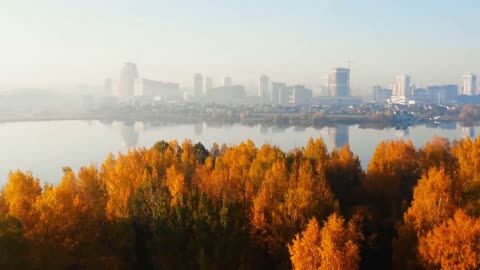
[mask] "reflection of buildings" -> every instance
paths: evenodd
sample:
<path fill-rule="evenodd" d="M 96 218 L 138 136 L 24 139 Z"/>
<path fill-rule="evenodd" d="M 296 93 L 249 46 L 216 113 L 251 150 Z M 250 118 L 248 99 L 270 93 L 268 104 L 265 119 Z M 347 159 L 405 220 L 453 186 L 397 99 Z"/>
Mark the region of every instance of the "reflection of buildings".
<path fill-rule="evenodd" d="M 112 122 L 112 129 L 116 130 L 120 134 L 121 138 L 121 143 L 123 147 L 132 148 L 137 146 L 139 139 L 139 134 L 143 132 L 144 128 L 144 126 L 143 122 L 136 122 L 135 124 L 131 123 L 119 122 L 116 121 Z"/>
<path fill-rule="evenodd" d="M 443 123 L 439 124 L 439 128 L 441 129 L 448 130 L 456 130 L 457 128 L 457 123 L 455 122 L 441 122 Z"/>
<path fill-rule="evenodd" d="M 471 127 L 462 127 L 462 132 L 464 137 L 469 137 L 473 139 L 474 137 L 475 139 L 475 130 L 473 126 Z"/>
<path fill-rule="evenodd" d="M 268 134 L 269 130 L 269 127 L 265 125 L 259 124 L 259 126 L 260 134 L 264 134 L 262 135 Z"/>
<path fill-rule="evenodd" d="M 347 125 L 337 125 L 334 127 L 329 127 L 327 131 L 331 141 L 331 143 L 334 147 L 339 148 L 340 148 L 349 143 L 349 126 Z"/>
<path fill-rule="evenodd" d="M 272 134 L 279 133 L 283 133 L 287 130 L 286 129 L 285 127 L 277 126 L 273 125 L 275 126 L 272 126 L 271 130 Z"/>
<path fill-rule="evenodd" d="M 409 129 L 411 129 L 407 126 L 397 126 L 399 127 L 395 127 L 396 133 L 395 131 L 396 136 L 401 138 L 405 138 L 409 136 Z"/>
<path fill-rule="evenodd" d="M 296 132 L 302 132 L 306 130 L 306 126 L 302 125 L 298 125 L 300 126 L 294 126 L 294 129 L 292 129 Z"/>
<path fill-rule="evenodd" d="M 203 122 L 199 122 L 201 123 L 195 123 L 194 126 L 194 134 L 197 136 L 201 136 L 203 132 L 205 123 Z"/>

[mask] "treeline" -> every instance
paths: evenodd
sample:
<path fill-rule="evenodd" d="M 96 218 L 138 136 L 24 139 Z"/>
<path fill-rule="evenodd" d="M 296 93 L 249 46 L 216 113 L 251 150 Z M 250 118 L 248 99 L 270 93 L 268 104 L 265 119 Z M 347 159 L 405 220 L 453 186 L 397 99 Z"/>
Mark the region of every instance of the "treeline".
<path fill-rule="evenodd" d="M 416 149 L 410 141 L 389 141 L 379 144 L 366 171 L 362 170 L 358 157 L 351 152 L 348 146 L 329 152 L 321 139 L 310 140 L 305 147 L 284 152 L 275 146 L 266 144 L 258 148 L 250 141 L 231 147 L 214 145 L 211 150 L 187 140 L 180 145 L 176 141 L 156 143 L 151 149 L 136 149 L 124 154 L 109 155 L 100 167 L 92 166 L 82 168 L 76 173 L 66 166 L 59 185 L 43 185 L 29 172 L 10 172 L 8 181 L 0 193 L 0 269 L 301 269 L 478 269 L 480 264 L 480 140 L 467 139 L 451 143 L 443 138 L 435 138 L 420 149 Z"/>

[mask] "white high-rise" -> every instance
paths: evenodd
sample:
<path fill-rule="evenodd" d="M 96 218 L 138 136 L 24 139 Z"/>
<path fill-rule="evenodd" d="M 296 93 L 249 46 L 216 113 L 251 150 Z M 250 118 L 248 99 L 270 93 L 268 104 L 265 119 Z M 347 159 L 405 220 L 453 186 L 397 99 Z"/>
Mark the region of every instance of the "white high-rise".
<path fill-rule="evenodd" d="M 403 96 L 407 97 L 411 96 L 411 80 L 410 76 L 403 74 L 404 75 L 400 75 L 396 76 L 396 81 L 393 88 L 393 96 Z"/>
<path fill-rule="evenodd" d="M 204 94 L 207 94 L 208 91 L 213 88 L 213 81 L 211 77 L 205 77 L 205 81 Z"/>
<path fill-rule="evenodd" d="M 266 75 L 262 75 L 260 78 L 259 83 L 258 96 L 261 97 L 262 104 L 266 104 L 270 100 L 269 96 L 270 90 L 270 79 Z"/>
<path fill-rule="evenodd" d="M 223 82 L 223 86 L 226 87 L 231 87 L 232 85 L 232 78 L 230 77 L 225 77 Z"/>
<path fill-rule="evenodd" d="M 203 76 L 200 74 L 198 73 L 194 75 L 194 80 L 193 95 L 194 97 L 198 97 L 202 96 L 203 92 Z"/>
<path fill-rule="evenodd" d="M 462 80 L 461 95 L 476 95 L 476 91 L 477 89 L 476 85 L 477 77 L 476 75 L 471 73 L 467 73 L 462 76 Z"/>
<path fill-rule="evenodd" d="M 271 101 L 274 105 L 278 105 L 281 104 L 280 97 L 282 90 L 286 88 L 286 84 L 285 83 L 275 82 L 272 81 L 271 84 Z"/>
<path fill-rule="evenodd" d="M 329 94 L 332 96 L 341 97 L 345 97 L 350 96 L 350 69 L 342 68 L 332 68 L 329 73 L 328 78 Z"/>
<path fill-rule="evenodd" d="M 135 63 L 134 63 L 129 62 L 125 63 L 121 70 L 120 75 L 119 87 L 118 96 L 122 98 L 126 98 L 134 96 L 134 85 L 135 79 L 139 78 L 138 77 L 138 73 L 137 68 Z"/>
<path fill-rule="evenodd" d="M 110 78 L 106 78 L 104 82 L 104 95 L 107 96 L 112 96 L 113 94 L 113 80 Z"/>

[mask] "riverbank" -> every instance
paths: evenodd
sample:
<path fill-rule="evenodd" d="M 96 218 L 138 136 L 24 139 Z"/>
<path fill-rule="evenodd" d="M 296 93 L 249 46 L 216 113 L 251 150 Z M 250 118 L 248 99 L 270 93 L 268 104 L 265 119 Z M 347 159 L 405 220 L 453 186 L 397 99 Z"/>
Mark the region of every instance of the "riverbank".
<path fill-rule="evenodd" d="M 96 112 L 92 113 L 52 113 L 30 114 L 10 114 L 0 116 L 0 123 L 11 122 L 61 121 L 76 120 L 97 120 L 105 122 L 116 121 L 132 122 L 139 121 L 149 122 L 164 121 L 185 123 L 212 122 L 218 122 L 241 123 L 249 125 L 261 124 L 270 125 L 279 125 L 283 126 L 287 125 L 304 126 L 329 126 L 338 124 L 349 125 L 359 125 L 378 126 L 382 127 L 404 125 L 412 125 L 430 123 L 455 122 L 462 122 L 467 126 L 476 124 L 476 122 L 471 120 L 463 120 L 456 116 L 443 117 L 440 119 L 417 119 L 414 121 L 395 121 L 391 118 L 373 118 L 366 115 L 336 115 L 309 113 L 260 113 L 240 114 L 218 113 L 182 112 L 157 112 L 153 113 L 139 112 L 121 112 L 117 113 L 107 112 Z"/>

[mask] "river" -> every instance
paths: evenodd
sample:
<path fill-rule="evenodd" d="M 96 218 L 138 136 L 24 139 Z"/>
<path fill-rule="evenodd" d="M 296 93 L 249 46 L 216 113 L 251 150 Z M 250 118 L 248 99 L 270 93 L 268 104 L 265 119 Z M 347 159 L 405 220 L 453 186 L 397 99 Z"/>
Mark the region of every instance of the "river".
<path fill-rule="evenodd" d="M 254 125 L 208 123 L 186 124 L 133 122 L 135 123 L 113 122 L 105 123 L 95 120 L 88 121 L 73 120 L 69 121 L 8 122 L 0 123 L 0 186 L 4 185 L 8 177 L 8 171 L 18 169 L 29 170 L 44 183 L 58 183 L 61 177 L 63 166 L 71 166 L 75 171 L 82 166 L 93 163 L 100 165 L 109 153 L 127 152 L 131 147 L 151 147 L 156 141 L 163 140 L 169 141 L 175 139 L 181 142 L 186 139 L 191 139 L 194 143 L 201 142 L 209 149 L 214 142 L 232 145 L 250 139 L 258 146 L 267 143 L 274 144 L 285 150 L 304 146 L 309 138 L 322 137 L 329 149 L 349 143 L 353 152 L 358 154 L 365 169 L 378 143 L 383 140 L 399 139 L 412 140 L 415 146 L 422 146 L 434 136 L 442 136 L 454 140 L 468 136 L 475 137 L 480 127 L 463 127 L 458 123 L 450 123 L 430 126 L 422 125 L 399 129 L 391 127 L 381 129 L 363 128 L 358 125 L 316 128 L 312 127 L 285 127 Z"/>

